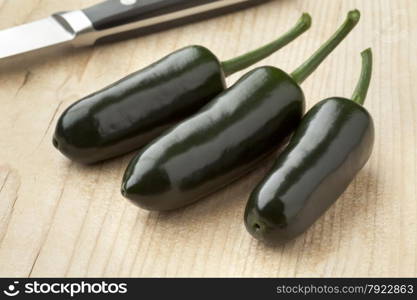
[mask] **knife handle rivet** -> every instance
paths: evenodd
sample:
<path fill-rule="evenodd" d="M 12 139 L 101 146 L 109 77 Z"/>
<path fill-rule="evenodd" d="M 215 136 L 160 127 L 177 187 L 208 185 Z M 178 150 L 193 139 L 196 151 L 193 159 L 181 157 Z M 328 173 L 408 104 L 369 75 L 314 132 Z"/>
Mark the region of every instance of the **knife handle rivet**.
<path fill-rule="evenodd" d="M 132 5 L 136 3 L 138 1 L 134 0 L 120 0 L 121 4 L 126 5 Z"/>

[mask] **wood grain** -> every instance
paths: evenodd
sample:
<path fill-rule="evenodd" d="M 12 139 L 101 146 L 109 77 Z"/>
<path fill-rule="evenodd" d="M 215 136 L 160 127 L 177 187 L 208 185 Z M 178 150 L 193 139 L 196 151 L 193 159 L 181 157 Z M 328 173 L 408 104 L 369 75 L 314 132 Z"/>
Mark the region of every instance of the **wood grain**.
<path fill-rule="evenodd" d="M 148 36 L 92 48 L 62 52 L 43 59 L 23 59 L 20 63 L 0 68 L 0 276 L 223 276 L 314 276 L 417 276 L 417 200 L 416 196 L 417 102 L 417 2 L 413 0 L 276 0 L 256 8 Z M 125 200 L 119 193 L 121 177 L 131 155 L 92 167 L 85 167 L 70 162 L 53 149 L 51 140 L 56 120 L 61 112 L 77 99 L 145 66 L 177 48 L 192 44 L 201 44 L 211 49 L 221 58 L 229 58 L 269 41 L 291 26 L 303 11 L 310 12 L 315 20 L 312 29 L 297 41 L 263 62 L 291 71 L 330 35 L 343 19 L 347 11 L 357 6 L 363 13 L 362 22 L 354 32 L 303 86 L 310 106 L 323 98 L 337 95 L 350 96 L 360 71 L 360 51 L 372 45 L 375 58 L 375 75 L 366 105 L 374 117 L 376 126 L 376 143 L 372 159 L 340 199 L 306 234 L 281 247 L 269 247 L 252 239 L 245 231 L 242 220 L 243 209 L 249 193 L 267 170 L 268 165 L 263 166 L 235 184 L 188 208 L 169 213 L 151 213 L 138 209 Z M 84 7 L 98 1 L 0 0 L 0 29 L 45 17 L 53 12 Z M 229 79 L 232 84 L 241 73 Z"/>

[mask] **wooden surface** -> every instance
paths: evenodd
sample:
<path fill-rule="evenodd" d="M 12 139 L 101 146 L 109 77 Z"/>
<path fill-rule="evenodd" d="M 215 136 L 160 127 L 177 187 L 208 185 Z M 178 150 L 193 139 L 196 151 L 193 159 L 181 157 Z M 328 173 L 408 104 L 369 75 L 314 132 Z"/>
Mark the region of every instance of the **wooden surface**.
<path fill-rule="evenodd" d="M 417 106 L 417 1 L 413 0 L 276 0 L 257 8 L 153 35 L 89 49 L 73 50 L 42 59 L 30 60 L 0 68 L 0 276 L 315 276 L 417 276 L 417 200 L 416 196 Z M 188 208 L 169 213 L 150 213 L 135 207 L 124 199 L 119 193 L 121 177 L 131 155 L 92 167 L 85 167 L 70 162 L 53 148 L 51 139 L 56 121 L 62 111 L 76 100 L 148 64 L 178 48 L 192 44 L 201 44 L 208 47 L 221 58 L 227 59 L 269 41 L 291 26 L 303 11 L 310 12 L 315 20 L 312 29 L 297 41 L 263 62 L 291 71 L 325 40 L 343 20 L 347 11 L 356 7 L 362 11 L 362 21 L 352 34 L 303 86 L 310 106 L 321 99 L 331 96 L 350 96 L 360 71 L 360 50 L 373 46 L 375 61 L 375 74 L 366 106 L 375 118 L 376 144 L 372 158 L 344 195 L 306 234 L 284 246 L 271 248 L 252 239 L 244 229 L 242 218 L 245 202 L 251 190 L 267 169 L 267 164 L 235 184 Z M 42 18 L 56 11 L 81 8 L 98 1 L 91 0 L 0 0 L 0 29 Z M 240 77 L 241 73 L 230 78 L 230 84 Z"/>

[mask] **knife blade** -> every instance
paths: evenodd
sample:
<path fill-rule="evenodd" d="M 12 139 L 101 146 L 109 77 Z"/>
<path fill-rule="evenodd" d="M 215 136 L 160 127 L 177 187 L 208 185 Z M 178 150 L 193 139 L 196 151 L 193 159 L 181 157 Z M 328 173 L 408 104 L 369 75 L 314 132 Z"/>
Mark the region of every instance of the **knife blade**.
<path fill-rule="evenodd" d="M 89 8 L 78 10 L 58 13 L 41 20 L 0 31 L 0 59 L 10 58 L 20 54 L 53 47 L 70 45 L 76 47 L 92 45 L 98 41 L 107 39 L 124 32 L 130 32 L 134 30 L 141 30 L 145 33 L 160 28 L 164 24 L 170 27 L 181 24 L 180 20 L 212 11 L 220 13 L 223 8 L 234 7 L 238 8 L 264 1 L 261 0 L 107 0 Z"/>

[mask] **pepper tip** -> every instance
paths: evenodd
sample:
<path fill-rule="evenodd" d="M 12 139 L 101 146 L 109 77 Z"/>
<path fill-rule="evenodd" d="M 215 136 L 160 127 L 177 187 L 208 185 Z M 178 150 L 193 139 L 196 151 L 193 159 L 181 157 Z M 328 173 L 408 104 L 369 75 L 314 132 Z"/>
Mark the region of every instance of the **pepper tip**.
<path fill-rule="evenodd" d="M 351 10 L 348 14 L 348 19 L 354 21 L 355 23 L 359 22 L 361 15 L 360 11 L 357 9 L 353 9 L 355 10 Z"/>
<path fill-rule="evenodd" d="M 372 48 L 368 48 L 364 50 L 361 52 L 362 57 L 369 55 L 372 55 Z"/>
<path fill-rule="evenodd" d="M 307 29 L 311 27 L 312 23 L 312 18 L 310 14 L 306 12 L 304 12 L 301 17 L 300 20 L 300 22 L 304 24 L 304 25 Z"/>

